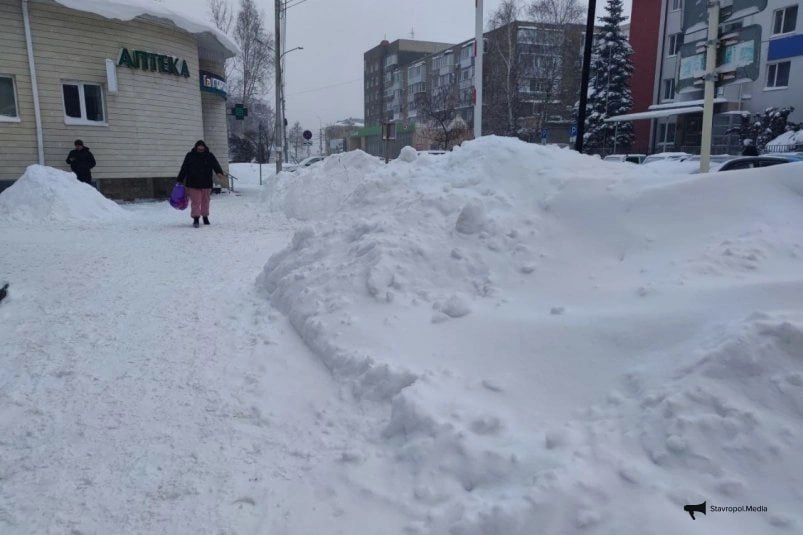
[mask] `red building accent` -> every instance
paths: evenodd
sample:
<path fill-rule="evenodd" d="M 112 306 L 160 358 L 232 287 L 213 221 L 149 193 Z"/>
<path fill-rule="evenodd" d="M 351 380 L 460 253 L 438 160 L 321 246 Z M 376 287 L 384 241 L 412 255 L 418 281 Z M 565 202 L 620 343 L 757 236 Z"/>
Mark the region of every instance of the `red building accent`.
<path fill-rule="evenodd" d="M 662 0 L 633 0 L 630 30 L 630 43 L 634 51 L 632 57 L 634 72 L 631 81 L 631 89 L 633 97 L 633 113 L 647 111 L 649 106 L 653 104 L 657 59 L 660 49 L 659 38 L 661 34 L 661 22 Z M 651 121 L 641 120 L 633 122 L 635 134 L 635 139 L 632 152 L 637 153 L 648 153 L 650 145 L 650 129 Z"/>

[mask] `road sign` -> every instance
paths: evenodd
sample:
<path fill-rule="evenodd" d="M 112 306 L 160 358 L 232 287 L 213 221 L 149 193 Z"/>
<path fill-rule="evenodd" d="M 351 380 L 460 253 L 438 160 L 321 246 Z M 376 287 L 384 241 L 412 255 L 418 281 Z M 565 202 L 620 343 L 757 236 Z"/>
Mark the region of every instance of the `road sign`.
<path fill-rule="evenodd" d="M 548 132 L 547 128 L 542 128 L 540 133 L 541 135 L 541 142 L 542 144 L 546 144 L 548 136 Z"/>
<path fill-rule="evenodd" d="M 235 116 L 236 120 L 243 120 L 248 114 L 248 110 L 241 104 L 236 104 L 232 109 L 232 115 Z"/>
<path fill-rule="evenodd" d="M 312 138 L 312 132 L 308 130 L 305 130 L 302 135 L 304 139 L 309 140 Z"/>
<path fill-rule="evenodd" d="M 571 126 L 570 131 L 570 137 L 576 137 L 577 135 L 577 126 Z"/>

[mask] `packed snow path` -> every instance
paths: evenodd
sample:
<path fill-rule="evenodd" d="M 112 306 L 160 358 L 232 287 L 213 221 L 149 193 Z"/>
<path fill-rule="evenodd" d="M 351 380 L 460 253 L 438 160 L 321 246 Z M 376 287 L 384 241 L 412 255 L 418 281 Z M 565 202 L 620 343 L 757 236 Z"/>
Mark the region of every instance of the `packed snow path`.
<path fill-rule="evenodd" d="M 253 280 L 273 251 L 287 244 L 288 231 L 249 207 L 248 196 L 213 198 L 211 226 L 192 229 L 188 212 L 176 213 L 164 203 L 130 205 L 131 219 L 102 225 L 4 226 L 0 277 L 9 278 L 11 294 L 0 310 L 0 534 L 60 533 L 338 533 L 356 514 L 363 522 L 372 516 L 349 505 L 371 499 L 345 499 L 341 508 L 339 490 L 332 487 L 340 445 L 347 441 L 360 411 L 342 409 L 341 397 L 327 370 L 302 344 L 283 316 L 273 311 L 265 297 L 258 295 Z M 369 508 L 379 515 L 381 505 Z"/>

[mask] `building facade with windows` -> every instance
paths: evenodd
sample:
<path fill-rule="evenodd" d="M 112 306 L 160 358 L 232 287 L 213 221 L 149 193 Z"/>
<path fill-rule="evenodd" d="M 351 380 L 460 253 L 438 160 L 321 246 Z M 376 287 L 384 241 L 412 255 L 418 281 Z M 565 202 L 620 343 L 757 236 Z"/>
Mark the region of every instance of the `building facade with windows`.
<path fill-rule="evenodd" d="M 450 144 L 472 135 L 474 108 L 474 39 L 455 44 L 407 41 L 384 42 L 364 54 L 364 93 L 366 126 L 360 134 L 364 139 L 362 149 L 380 156 L 384 150 L 379 136 L 381 123 L 395 123 L 396 138 L 391 145 L 390 156 L 394 158 L 405 144 L 421 149 L 442 148 L 438 128 L 432 126 L 437 117 L 450 116 L 449 124 L 463 133 L 451 140 Z M 572 119 L 572 108 L 578 99 L 584 29 L 582 25 L 556 25 L 516 21 L 485 33 L 483 134 L 515 135 L 530 141 L 539 141 L 541 129 L 547 129 L 549 142 L 569 142 Z M 451 108 L 454 114 L 443 114 Z"/>
<path fill-rule="evenodd" d="M 214 29 L 172 13 L 155 4 L 153 8 L 134 8 L 115 1 L 71 5 L 95 7 L 77 10 L 52 0 L 0 0 L 0 131 L 0 180 L 7 184 L 22 175 L 29 164 L 38 163 L 68 170 L 65 159 L 75 139 L 82 139 L 96 157 L 97 167 L 92 171 L 101 192 L 112 198 L 141 198 L 168 195 L 183 159 L 197 139 L 204 139 L 225 168 L 228 152 L 224 61 L 236 54 L 237 46 Z"/>
<path fill-rule="evenodd" d="M 796 110 L 790 120 L 803 121 L 803 32 L 800 6 L 798 0 L 721 0 L 714 125 L 712 149 L 715 153 L 737 152 L 741 149 L 738 137 L 727 132 L 740 123 L 742 113 L 759 113 L 770 107 L 794 106 Z M 704 90 L 705 48 L 708 26 L 708 12 L 706 4 L 682 0 L 647 0 L 634 3 L 632 18 L 657 27 L 656 37 L 647 29 L 633 28 L 630 41 L 634 49 L 634 111 L 657 117 L 636 122 L 638 152 L 683 151 L 698 152 L 701 140 L 702 118 L 701 108 Z M 652 79 L 638 78 L 638 74 L 649 74 L 651 61 L 655 72 Z"/>

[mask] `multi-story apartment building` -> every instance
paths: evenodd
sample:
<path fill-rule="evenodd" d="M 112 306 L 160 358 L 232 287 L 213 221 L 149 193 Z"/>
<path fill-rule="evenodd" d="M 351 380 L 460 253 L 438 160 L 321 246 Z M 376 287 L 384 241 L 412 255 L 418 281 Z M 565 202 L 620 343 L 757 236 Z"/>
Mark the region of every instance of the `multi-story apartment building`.
<path fill-rule="evenodd" d="M 484 95 L 483 134 L 517 135 L 526 139 L 535 140 L 541 127 L 551 129 L 550 141 L 568 141 L 571 119 L 571 110 L 577 99 L 580 82 L 580 66 L 584 27 L 580 25 L 561 26 L 517 21 L 486 33 L 483 86 Z M 375 154 L 381 154 L 382 148 L 378 139 L 380 123 L 391 122 L 396 124 L 397 139 L 391 150 L 392 155 L 397 153 L 404 144 L 411 144 L 421 148 L 434 148 L 421 134 L 422 128 L 434 115 L 449 109 L 454 111 L 454 119 L 469 134 L 473 130 L 474 96 L 474 39 L 453 45 L 405 40 L 385 42 L 365 53 L 364 87 L 366 128 L 360 133 L 364 137 L 363 148 Z"/>
<path fill-rule="evenodd" d="M 633 5 L 633 20 L 645 21 L 646 28 L 633 27 L 631 33 L 635 71 L 633 86 L 634 112 L 644 112 L 645 120 L 636 123 L 638 151 L 682 150 L 697 153 L 701 139 L 703 82 L 708 21 L 708 10 L 706 4 L 687 0 L 644 0 Z M 758 113 L 770 107 L 794 106 L 798 111 L 791 119 L 800 121 L 803 117 L 803 35 L 799 2 L 795 0 L 721 0 L 713 144 L 713 152 L 734 152 L 739 150 L 739 139 L 727 131 L 741 121 L 742 112 Z"/>
<path fill-rule="evenodd" d="M 378 125 L 389 120 L 399 119 L 401 111 L 401 99 L 403 91 L 403 77 L 406 73 L 403 68 L 423 58 L 452 46 L 448 43 L 443 43 L 402 39 L 392 42 L 384 41 L 364 54 L 364 115 L 367 126 Z"/>

